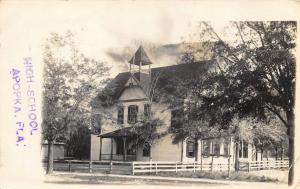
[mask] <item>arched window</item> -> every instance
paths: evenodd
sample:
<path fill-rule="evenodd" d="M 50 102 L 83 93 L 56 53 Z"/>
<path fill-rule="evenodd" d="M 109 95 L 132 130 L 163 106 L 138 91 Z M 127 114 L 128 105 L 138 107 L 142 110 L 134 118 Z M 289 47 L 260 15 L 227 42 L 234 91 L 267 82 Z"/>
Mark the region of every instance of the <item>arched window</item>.
<path fill-rule="evenodd" d="M 195 157 L 195 142 L 193 140 L 189 140 L 189 138 L 186 143 L 186 156 L 189 157 Z"/>
<path fill-rule="evenodd" d="M 136 105 L 130 105 L 128 108 L 128 122 L 129 124 L 133 124 L 137 122 L 138 106 Z"/>

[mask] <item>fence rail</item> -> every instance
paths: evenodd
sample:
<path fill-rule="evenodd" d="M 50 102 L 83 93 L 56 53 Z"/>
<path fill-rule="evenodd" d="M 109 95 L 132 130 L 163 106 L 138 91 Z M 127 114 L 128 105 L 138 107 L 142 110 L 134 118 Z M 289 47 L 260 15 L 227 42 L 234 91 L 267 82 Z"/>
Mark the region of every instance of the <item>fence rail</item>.
<path fill-rule="evenodd" d="M 199 171 L 226 171 L 233 170 L 233 166 L 232 162 L 229 166 L 228 162 L 220 163 L 215 162 L 211 163 L 205 163 L 191 162 L 187 163 L 183 162 L 162 162 L 156 161 L 139 162 L 135 161 L 131 162 L 117 161 L 98 161 L 76 160 L 54 160 L 54 170 L 61 171 L 78 171 L 91 172 L 104 171 L 108 173 L 130 174 L 134 175 L 137 173 L 153 173 L 157 174 L 159 172 L 169 172 L 192 171 L 194 172 Z M 268 169 L 272 169 L 285 168 L 289 167 L 289 162 L 286 160 L 271 160 L 267 161 L 257 161 L 243 162 L 239 162 L 239 171 L 251 171 Z"/>
<path fill-rule="evenodd" d="M 132 162 L 132 174 L 134 175 L 137 173 L 150 173 L 167 172 L 191 171 L 195 172 L 198 171 L 221 171 L 219 170 L 225 171 L 229 169 L 230 169 L 227 163 L 216 163 L 214 164 L 210 163 L 200 164 L 197 162 L 186 163 L 182 162 L 153 162 L 149 161 L 151 162 Z M 232 167 L 232 164 L 229 166 Z"/>
<path fill-rule="evenodd" d="M 287 160 L 270 160 L 268 161 L 259 161 L 241 162 L 239 164 L 239 170 L 245 170 L 250 171 L 259 170 L 270 169 L 287 168 L 289 167 L 289 161 Z"/>

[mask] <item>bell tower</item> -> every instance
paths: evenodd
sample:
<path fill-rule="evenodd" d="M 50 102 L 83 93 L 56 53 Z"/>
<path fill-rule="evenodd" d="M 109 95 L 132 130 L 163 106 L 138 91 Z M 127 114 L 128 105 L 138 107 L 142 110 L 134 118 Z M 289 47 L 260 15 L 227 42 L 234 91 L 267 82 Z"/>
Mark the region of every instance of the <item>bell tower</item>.
<path fill-rule="evenodd" d="M 139 82 L 140 86 L 144 89 L 148 97 L 150 93 L 151 81 L 151 65 L 152 63 L 142 46 L 141 45 L 135 53 L 134 56 L 130 59 L 129 63 L 130 65 L 130 69 L 131 77 L 135 77 Z"/>

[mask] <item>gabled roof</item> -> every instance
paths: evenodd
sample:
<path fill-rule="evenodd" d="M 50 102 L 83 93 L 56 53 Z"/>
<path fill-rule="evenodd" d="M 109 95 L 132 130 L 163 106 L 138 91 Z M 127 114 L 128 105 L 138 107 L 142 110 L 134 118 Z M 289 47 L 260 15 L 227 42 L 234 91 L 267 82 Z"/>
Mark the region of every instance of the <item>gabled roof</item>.
<path fill-rule="evenodd" d="M 168 84 L 172 78 L 175 78 L 172 84 L 175 85 L 178 81 L 187 79 L 194 76 L 199 78 L 199 75 L 205 75 L 210 67 L 213 65 L 213 60 L 203 61 L 193 63 L 185 64 L 181 64 L 163 67 L 151 68 L 151 78 L 159 77 L 156 84 L 157 88 L 162 88 Z M 92 105 L 93 107 L 97 107 L 97 103 L 101 103 L 109 101 L 109 102 L 114 103 L 118 98 L 124 89 L 127 82 L 131 76 L 131 72 L 124 72 L 119 74 L 106 86 L 102 92 L 98 94 L 96 98 L 93 100 Z M 139 82 L 139 73 L 136 73 L 132 76 Z M 101 104 L 104 105 L 106 104 Z"/>
<path fill-rule="evenodd" d="M 149 58 L 142 46 L 140 46 L 134 55 L 129 62 L 131 64 L 138 65 L 142 64 L 140 65 L 148 65 L 152 64 L 152 63 Z"/>

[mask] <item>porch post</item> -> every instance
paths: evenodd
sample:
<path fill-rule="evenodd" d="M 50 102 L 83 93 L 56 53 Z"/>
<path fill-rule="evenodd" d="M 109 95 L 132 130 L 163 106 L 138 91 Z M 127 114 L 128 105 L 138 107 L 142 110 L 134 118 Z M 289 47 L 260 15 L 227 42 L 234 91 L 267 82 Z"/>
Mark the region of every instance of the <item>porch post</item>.
<path fill-rule="evenodd" d="M 136 141 L 136 147 L 135 160 L 136 162 L 138 159 L 138 143 Z"/>
<path fill-rule="evenodd" d="M 184 142 L 183 144 L 183 139 L 182 137 L 181 146 L 181 162 L 183 162 L 183 148 Z"/>
<path fill-rule="evenodd" d="M 100 162 L 102 159 L 101 155 L 102 157 L 102 137 L 100 137 L 100 147 L 99 158 Z"/>
<path fill-rule="evenodd" d="M 112 162 L 113 158 L 113 138 L 111 138 L 111 152 L 110 156 L 111 155 L 110 159 Z"/>
<path fill-rule="evenodd" d="M 244 158 L 244 155 L 243 151 L 244 147 L 244 143 L 242 139 L 241 146 L 241 158 Z"/>
<path fill-rule="evenodd" d="M 201 159 L 200 160 L 201 166 L 201 170 L 202 172 L 203 160 L 203 140 L 202 139 L 200 140 L 201 146 L 201 152 L 200 157 Z"/>
<path fill-rule="evenodd" d="M 123 137 L 123 161 L 126 161 L 127 160 L 127 156 L 126 143 L 126 137 Z"/>

